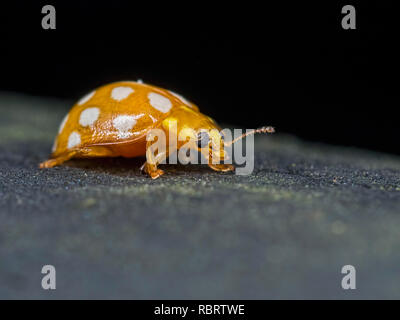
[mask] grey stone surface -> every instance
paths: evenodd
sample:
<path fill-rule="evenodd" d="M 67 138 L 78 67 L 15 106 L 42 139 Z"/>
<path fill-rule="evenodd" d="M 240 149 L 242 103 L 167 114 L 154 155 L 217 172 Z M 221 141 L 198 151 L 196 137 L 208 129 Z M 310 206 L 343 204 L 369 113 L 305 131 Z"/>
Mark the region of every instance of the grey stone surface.
<path fill-rule="evenodd" d="M 166 175 L 154 181 L 141 174 L 138 169 L 143 159 L 109 159 L 73 161 L 64 166 L 40 171 L 37 163 L 46 159 L 59 123 L 71 104 L 67 101 L 0 93 L 0 298 L 197 298 L 202 299 L 229 298 L 262 299 L 275 298 L 400 298 L 400 159 L 395 156 L 363 150 L 308 143 L 281 134 L 256 138 L 255 172 L 249 176 L 216 173 L 199 166 L 165 166 Z M 54 292 L 41 290 L 41 267 L 46 264 L 55 265 L 57 272 L 57 288 Z M 352 291 L 341 290 L 341 266 L 352 263 L 357 269 L 357 289 Z"/>

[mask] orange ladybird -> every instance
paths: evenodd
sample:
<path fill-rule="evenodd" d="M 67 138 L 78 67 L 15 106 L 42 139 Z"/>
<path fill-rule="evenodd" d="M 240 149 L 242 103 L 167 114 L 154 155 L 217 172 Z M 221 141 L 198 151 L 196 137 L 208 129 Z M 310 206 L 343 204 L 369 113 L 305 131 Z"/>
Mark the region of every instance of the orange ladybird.
<path fill-rule="evenodd" d="M 217 142 L 224 143 L 218 125 L 209 117 L 201 113 L 197 106 L 176 93 L 157 87 L 139 82 L 125 81 L 105 85 L 91 92 L 79 100 L 65 117 L 60 126 L 58 134 L 55 139 L 50 159 L 40 164 L 40 168 L 49 168 L 59 165 L 72 158 L 113 157 L 133 157 L 146 155 L 147 160 L 141 168 L 154 179 L 158 177 L 164 172 L 156 166 L 168 157 L 168 149 L 162 154 L 157 154 L 157 159 L 149 158 L 154 156 L 148 150 L 153 141 L 147 141 L 146 136 L 151 129 L 162 129 L 165 133 L 165 137 L 169 136 L 171 128 L 170 123 L 175 120 L 177 132 L 171 133 L 176 135 L 189 128 L 196 134 L 195 139 L 202 139 L 202 130 L 209 130 L 216 129 L 214 136 L 207 140 L 205 144 L 209 144 L 209 148 L 199 147 L 199 152 L 208 152 L 209 166 L 216 171 L 233 171 L 235 166 L 228 164 L 212 164 L 213 153 L 211 144 Z M 254 132 L 272 132 L 273 128 L 267 127 Z M 222 150 L 221 159 L 224 155 Z"/>

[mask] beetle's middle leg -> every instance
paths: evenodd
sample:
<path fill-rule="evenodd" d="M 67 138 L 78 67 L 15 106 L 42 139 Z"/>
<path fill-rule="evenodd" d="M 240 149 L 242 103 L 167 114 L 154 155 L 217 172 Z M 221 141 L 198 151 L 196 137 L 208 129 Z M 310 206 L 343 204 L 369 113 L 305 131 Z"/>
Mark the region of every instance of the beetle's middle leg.
<path fill-rule="evenodd" d="M 158 165 L 164 160 L 168 157 L 168 153 L 165 149 L 165 151 L 161 151 L 157 150 L 158 152 L 155 156 L 154 151 L 151 147 L 153 143 L 152 141 L 148 141 L 146 145 L 146 162 L 144 163 L 140 169 L 148 174 L 153 179 L 155 179 L 159 177 L 164 174 L 164 171 L 158 168 Z"/>

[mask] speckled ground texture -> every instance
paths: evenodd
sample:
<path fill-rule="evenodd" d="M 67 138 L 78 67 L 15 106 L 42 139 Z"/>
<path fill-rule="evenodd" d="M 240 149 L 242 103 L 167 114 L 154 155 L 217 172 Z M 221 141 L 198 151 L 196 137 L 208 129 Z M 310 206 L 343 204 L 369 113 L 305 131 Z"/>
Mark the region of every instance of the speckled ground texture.
<path fill-rule="evenodd" d="M 199 166 L 165 166 L 166 175 L 154 181 L 141 174 L 138 169 L 143 159 L 110 159 L 73 161 L 62 167 L 39 171 L 37 164 L 46 158 L 62 117 L 69 109 L 71 102 L 0 92 L 0 298 L 47 298 L 200 299 L 276 299 L 283 298 L 308 299 L 400 298 L 400 157 L 363 150 L 308 143 L 280 134 L 256 137 L 255 171 L 249 176 L 216 173 Z M 41 288 L 41 267 L 47 264 L 55 265 L 57 272 L 57 290 L 47 292 Z M 342 290 L 341 285 L 341 267 L 348 264 L 355 265 L 357 272 L 357 290 Z"/>

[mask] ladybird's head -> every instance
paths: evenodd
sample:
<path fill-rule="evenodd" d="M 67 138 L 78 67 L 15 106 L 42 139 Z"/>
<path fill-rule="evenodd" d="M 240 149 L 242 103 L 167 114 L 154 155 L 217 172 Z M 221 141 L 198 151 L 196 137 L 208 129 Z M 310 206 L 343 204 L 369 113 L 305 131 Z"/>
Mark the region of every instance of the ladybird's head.
<path fill-rule="evenodd" d="M 210 126 L 208 130 L 200 129 L 197 131 L 196 140 L 198 150 L 203 153 L 208 151 L 211 160 L 217 159 L 217 163 L 222 160 L 228 160 L 227 155 L 225 151 L 225 147 L 229 147 L 238 141 L 249 135 L 252 135 L 258 133 L 274 133 L 275 129 L 270 126 L 263 127 L 253 130 L 248 131 L 240 136 L 230 141 L 225 141 L 224 133 L 220 129 L 216 124 L 214 127 Z"/>
<path fill-rule="evenodd" d="M 184 106 L 176 109 L 171 115 L 163 121 L 163 126 L 170 134 L 172 133 L 176 135 L 178 139 L 178 149 L 183 146 L 195 149 L 209 159 L 219 162 L 224 159 L 227 160 L 227 155 L 224 148 L 231 145 L 248 135 L 258 133 L 273 133 L 275 128 L 269 127 L 264 127 L 250 131 L 231 141 L 224 141 L 224 135 L 220 128 L 213 119 L 201 113 L 197 110 Z"/>
<path fill-rule="evenodd" d="M 220 159 L 224 159 L 225 155 L 223 146 L 224 146 L 223 136 L 220 131 L 221 129 L 213 119 L 203 114 L 197 110 L 185 106 L 175 109 L 171 115 L 163 121 L 163 128 L 178 137 L 178 148 L 183 146 L 195 149 L 200 152 L 205 156 L 215 158 L 219 155 Z"/>

